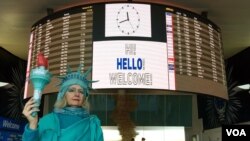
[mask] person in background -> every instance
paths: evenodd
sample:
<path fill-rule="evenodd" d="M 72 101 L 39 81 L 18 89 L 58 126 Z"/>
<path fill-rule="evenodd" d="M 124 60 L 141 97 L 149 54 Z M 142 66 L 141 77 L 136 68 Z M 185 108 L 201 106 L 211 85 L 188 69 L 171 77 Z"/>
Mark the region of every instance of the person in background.
<path fill-rule="evenodd" d="M 25 126 L 25 130 L 22 137 L 23 141 L 103 141 L 103 134 L 101 126 L 100 121 L 97 116 L 89 114 L 88 105 L 89 107 L 88 98 L 90 89 L 89 84 L 93 82 L 86 79 L 86 77 L 90 71 L 90 69 L 85 73 L 81 73 L 80 66 L 77 72 L 73 72 L 68 68 L 67 74 L 60 79 L 62 79 L 57 97 L 57 99 L 55 103 L 53 112 L 50 113 L 44 116 L 39 120 L 37 115 L 33 117 L 31 114 L 33 112 L 37 112 L 40 110 L 35 107 L 35 103 L 32 97 L 27 103 L 26 103 L 23 110 L 23 114 L 27 119 L 29 123 Z"/>

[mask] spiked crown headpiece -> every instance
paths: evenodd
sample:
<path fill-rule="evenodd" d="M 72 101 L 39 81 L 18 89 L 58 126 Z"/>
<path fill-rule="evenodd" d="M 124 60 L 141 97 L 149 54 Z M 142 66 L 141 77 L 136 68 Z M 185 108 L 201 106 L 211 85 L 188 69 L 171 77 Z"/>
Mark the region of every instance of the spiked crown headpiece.
<path fill-rule="evenodd" d="M 66 92 L 71 85 L 78 85 L 82 87 L 84 91 L 84 96 L 87 97 L 89 96 L 89 90 L 92 88 L 89 85 L 90 83 L 97 82 L 97 81 L 86 80 L 88 79 L 86 78 L 91 71 L 92 68 L 90 67 L 85 73 L 81 73 L 81 69 L 82 65 L 81 64 L 76 72 L 73 72 L 68 66 L 67 70 L 66 75 L 60 76 L 57 77 L 60 79 L 61 79 L 61 83 L 58 85 L 60 86 L 59 91 L 57 98 L 57 100 L 61 100 L 64 96 Z"/>

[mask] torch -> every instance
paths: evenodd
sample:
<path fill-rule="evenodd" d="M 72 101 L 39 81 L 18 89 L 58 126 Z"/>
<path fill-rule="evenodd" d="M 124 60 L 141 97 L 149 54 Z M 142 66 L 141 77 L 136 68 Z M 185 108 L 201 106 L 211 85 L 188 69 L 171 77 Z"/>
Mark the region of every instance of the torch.
<path fill-rule="evenodd" d="M 50 82 L 52 74 L 47 70 L 48 65 L 48 61 L 47 58 L 44 57 L 43 53 L 39 53 L 37 57 L 37 67 L 31 70 L 30 79 L 32 83 L 34 90 L 33 99 L 34 97 L 35 104 L 35 108 L 38 108 L 40 105 L 41 96 L 42 92 L 46 85 Z M 33 117 L 37 115 L 37 112 L 34 112 L 31 114 Z"/>

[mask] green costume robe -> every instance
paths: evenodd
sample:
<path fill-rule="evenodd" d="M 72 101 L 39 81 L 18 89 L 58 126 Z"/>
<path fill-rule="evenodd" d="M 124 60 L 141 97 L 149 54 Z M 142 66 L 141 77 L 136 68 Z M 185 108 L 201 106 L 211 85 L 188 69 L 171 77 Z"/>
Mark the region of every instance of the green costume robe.
<path fill-rule="evenodd" d="M 29 128 L 27 124 L 26 127 L 25 131 L 23 135 L 23 141 L 103 141 L 103 135 L 99 119 L 95 116 L 92 115 L 88 117 L 86 117 L 74 123 L 66 128 L 60 130 L 60 126 L 58 116 L 54 112 L 45 116 L 40 120 L 38 125 L 38 129 L 36 130 L 26 129 Z"/>

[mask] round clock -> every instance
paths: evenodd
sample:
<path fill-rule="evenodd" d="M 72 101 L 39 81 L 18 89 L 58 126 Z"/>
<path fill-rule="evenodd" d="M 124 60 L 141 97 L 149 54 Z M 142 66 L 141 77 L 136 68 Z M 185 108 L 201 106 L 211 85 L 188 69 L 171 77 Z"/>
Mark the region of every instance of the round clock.
<path fill-rule="evenodd" d="M 119 10 L 117 14 L 117 26 L 122 33 L 128 35 L 130 35 L 136 32 L 140 25 L 140 18 L 139 13 L 134 6 L 130 5 L 123 5 Z"/>

